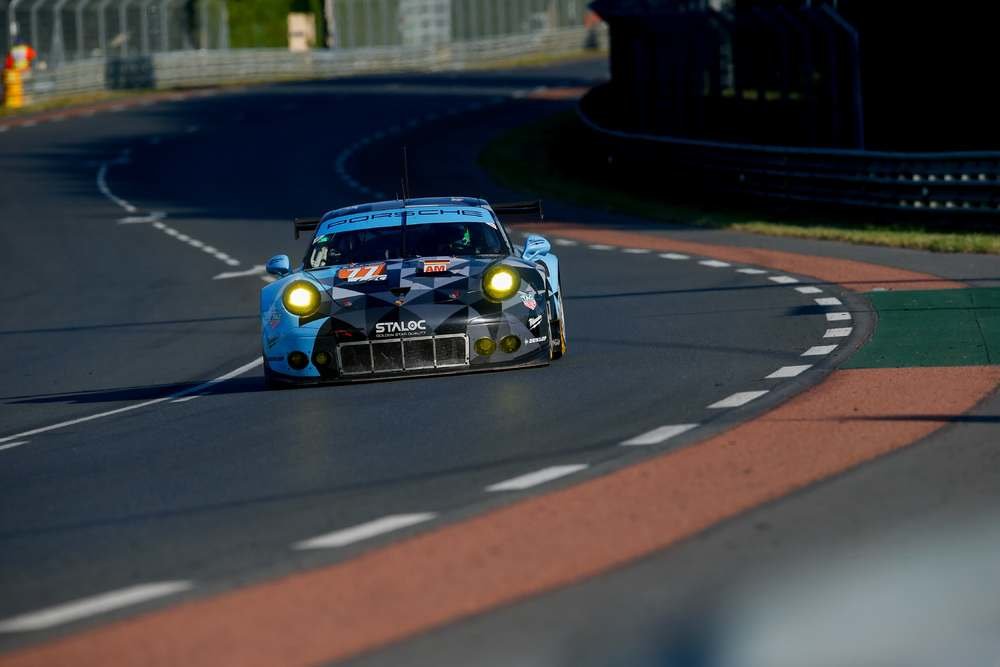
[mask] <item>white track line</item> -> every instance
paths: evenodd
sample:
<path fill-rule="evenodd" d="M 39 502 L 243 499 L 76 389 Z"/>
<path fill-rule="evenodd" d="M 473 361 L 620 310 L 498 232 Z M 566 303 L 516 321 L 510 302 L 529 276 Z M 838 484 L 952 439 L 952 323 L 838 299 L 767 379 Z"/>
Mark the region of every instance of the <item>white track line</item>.
<path fill-rule="evenodd" d="M 296 543 L 293 548 L 300 550 L 342 547 L 434 519 L 437 515 L 433 513 L 414 513 L 410 514 L 391 515 L 362 524 L 325 534 Z"/>
<path fill-rule="evenodd" d="M 729 263 L 717 260 L 707 259 L 709 260 L 699 260 L 698 264 L 709 267 L 716 268 L 722 268 L 732 266 Z"/>
<path fill-rule="evenodd" d="M 751 268 L 740 268 L 742 269 L 737 269 L 737 273 L 745 274 L 750 275 L 762 275 L 768 273 L 766 270 Z"/>
<path fill-rule="evenodd" d="M 829 354 L 839 346 L 835 345 L 813 346 L 806 351 L 800 356 L 823 356 Z"/>
<path fill-rule="evenodd" d="M 578 245 L 578 241 L 567 239 L 557 238 L 553 240 L 555 244 L 561 246 L 574 246 Z"/>
<path fill-rule="evenodd" d="M 123 164 L 127 162 L 127 152 L 123 152 L 116 160 L 102 163 L 97 171 L 96 182 L 98 189 L 104 196 L 129 213 L 135 213 L 138 209 L 127 201 L 113 194 L 107 184 L 107 173 L 108 169 L 111 164 Z"/>
<path fill-rule="evenodd" d="M 833 297 L 823 297 L 814 299 L 815 303 L 821 306 L 836 306 L 843 305 L 840 299 Z"/>
<path fill-rule="evenodd" d="M 853 318 L 849 312 L 827 312 L 826 317 L 827 321 L 833 322 L 850 320 Z"/>
<path fill-rule="evenodd" d="M 607 251 L 616 249 L 616 247 L 611 245 L 599 244 L 592 244 L 587 247 L 593 250 L 598 250 Z"/>
<path fill-rule="evenodd" d="M 632 254 L 648 254 L 652 252 L 650 249 L 636 248 L 626 248 L 622 250 L 623 253 Z"/>
<path fill-rule="evenodd" d="M 559 465 L 546 468 L 494 484 L 486 487 L 486 491 L 491 492 L 523 490 L 538 485 L 566 476 L 587 468 L 588 464 L 570 464 L 566 465 Z"/>
<path fill-rule="evenodd" d="M 672 260 L 688 260 L 690 256 L 682 254 L 669 252 L 671 253 L 661 253 L 659 256 L 662 258 Z"/>
<path fill-rule="evenodd" d="M 6 619 L 0 622 L 0 633 L 11 633 L 41 630 L 90 617 L 191 589 L 194 585 L 188 581 L 163 581 L 136 585 L 104 593 Z"/>
<path fill-rule="evenodd" d="M 797 279 L 789 276 L 781 275 L 774 276 L 769 276 L 768 280 L 781 284 L 790 284 L 797 283 L 800 281 Z"/>
<path fill-rule="evenodd" d="M 28 443 L 30 441 L 24 440 L 26 441 L 19 441 L 6 444 L 0 446 L 0 451 L 14 448 Z"/>
<path fill-rule="evenodd" d="M 852 333 L 853 329 L 852 327 L 846 327 L 842 328 L 832 328 L 827 330 L 824 335 L 824 338 L 839 338 L 848 337 Z"/>
<path fill-rule="evenodd" d="M 804 286 L 800 287 L 795 287 L 794 289 L 799 292 L 803 294 L 815 294 L 822 293 L 822 290 L 819 288 L 811 286 Z"/>
<path fill-rule="evenodd" d="M 668 425 L 659 427 L 648 432 L 632 438 L 621 443 L 622 446 L 642 446 L 658 444 L 696 428 L 700 424 L 678 424 L 676 425 Z"/>
<path fill-rule="evenodd" d="M 768 390 L 739 392 L 708 406 L 711 409 L 718 409 L 739 407 L 748 403 L 768 393 Z"/>
<path fill-rule="evenodd" d="M 0 438 L 0 443 L 5 443 L 10 441 L 75 425 L 161 403 L 194 393 L 202 392 L 222 382 L 232 379 L 262 365 L 262 358 L 257 359 L 214 379 L 191 388 L 185 389 L 167 396 L 111 410 L 53 424 Z"/>
<path fill-rule="evenodd" d="M 809 365 L 797 365 L 795 366 L 786 366 L 782 367 L 765 377 L 765 379 L 775 379 L 796 377 L 813 366 Z"/>

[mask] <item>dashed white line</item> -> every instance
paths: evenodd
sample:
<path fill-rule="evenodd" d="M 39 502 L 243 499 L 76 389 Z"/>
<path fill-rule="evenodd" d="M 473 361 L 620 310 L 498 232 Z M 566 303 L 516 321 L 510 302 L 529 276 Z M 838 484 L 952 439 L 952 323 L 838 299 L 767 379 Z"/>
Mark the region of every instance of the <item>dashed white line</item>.
<path fill-rule="evenodd" d="M 662 426 L 640 435 L 629 439 L 621 443 L 622 446 L 645 446 L 658 444 L 696 428 L 699 424 L 678 424 Z"/>
<path fill-rule="evenodd" d="M 689 259 L 689 256 L 684 254 L 676 253 L 668 252 L 670 253 L 662 253 L 659 255 L 661 258 L 680 261 Z"/>
<path fill-rule="evenodd" d="M 194 585 L 189 581 L 165 581 L 135 585 L 9 618 L 0 622 L 0 632 L 11 633 L 42 630 L 130 606 L 191 589 Z"/>
<path fill-rule="evenodd" d="M 28 443 L 29 441 L 25 440 L 23 441 L 19 441 L 6 444 L 0 446 L 0 451 L 14 448 Z"/>
<path fill-rule="evenodd" d="M 851 327 L 844 327 L 842 328 L 832 328 L 825 331 L 824 338 L 839 338 L 848 337 L 854 329 Z"/>
<path fill-rule="evenodd" d="M 789 276 L 781 275 L 774 276 L 769 276 L 767 279 L 780 284 L 790 284 L 797 283 L 800 281 L 797 279 Z"/>
<path fill-rule="evenodd" d="M 592 244 L 587 247 L 593 250 L 598 250 L 605 251 L 614 250 L 615 246 L 608 245 L 602 244 Z"/>
<path fill-rule="evenodd" d="M 588 464 L 568 464 L 548 467 L 540 470 L 497 483 L 486 487 L 486 491 L 492 492 L 523 490 L 538 485 L 572 474 L 587 468 Z"/>
<path fill-rule="evenodd" d="M 762 275 L 768 273 L 768 271 L 760 269 L 750 268 L 740 268 L 742 269 L 737 269 L 737 273 L 749 275 Z"/>
<path fill-rule="evenodd" d="M 827 321 L 835 322 L 836 321 L 843 321 L 850 320 L 853 318 L 849 312 L 827 312 L 826 317 Z"/>
<path fill-rule="evenodd" d="M 214 379 L 191 388 L 185 389 L 167 396 L 103 412 L 61 422 L 0 438 L 0 444 L 86 422 L 127 412 L 172 400 L 189 394 L 202 392 L 222 382 L 232 379 L 262 365 L 262 359 L 258 358 Z"/>
<path fill-rule="evenodd" d="M 556 245 L 563 246 L 574 246 L 578 245 L 578 242 L 573 240 L 557 238 L 553 241 Z"/>
<path fill-rule="evenodd" d="M 623 253 L 632 254 L 647 254 L 651 253 L 651 249 L 637 248 L 626 248 L 622 250 Z"/>
<path fill-rule="evenodd" d="M 768 393 L 768 390 L 753 391 L 739 392 L 708 406 L 709 409 L 719 409 L 739 407 L 748 403 Z"/>
<path fill-rule="evenodd" d="M 731 264 L 722 261 L 709 259 L 710 260 L 699 260 L 698 264 L 714 268 L 722 268 L 731 266 Z"/>
<path fill-rule="evenodd" d="M 794 289 L 800 293 L 805 294 L 815 294 L 822 293 L 822 289 L 816 287 L 810 286 L 794 287 Z"/>
<path fill-rule="evenodd" d="M 823 297 L 814 299 L 815 303 L 821 306 L 834 306 L 843 305 L 840 299 L 833 297 Z"/>
<path fill-rule="evenodd" d="M 834 345 L 815 346 L 811 347 L 800 356 L 823 356 L 829 354 L 839 346 L 834 344 Z"/>
<path fill-rule="evenodd" d="M 793 366 L 784 366 L 766 376 L 765 379 L 774 379 L 796 377 L 813 366 L 810 365 L 797 365 Z"/>
<path fill-rule="evenodd" d="M 383 534 L 429 521 L 437 517 L 436 513 L 415 513 L 409 514 L 391 515 L 365 523 L 319 536 L 296 543 L 293 547 L 299 550 L 342 547 Z"/>

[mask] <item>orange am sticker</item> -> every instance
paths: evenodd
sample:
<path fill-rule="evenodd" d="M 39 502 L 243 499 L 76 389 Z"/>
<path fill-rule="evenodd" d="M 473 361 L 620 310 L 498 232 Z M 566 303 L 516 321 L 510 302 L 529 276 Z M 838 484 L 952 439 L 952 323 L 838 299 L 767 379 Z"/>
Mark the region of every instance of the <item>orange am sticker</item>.
<path fill-rule="evenodd" d="M 346 280 L 348 283 L 384 280 L 386 279 L 385 268 L 385 263 L 378 264 L 344 268 L 340 269 L 337 273 L 337 277 L 342 280 Z"/>
<path fill-rule="evenodd" d="M 447 260 L 428 260 L 423 262 L 423 273 L 431 273 L 446 272 L 450 262 Z"/>

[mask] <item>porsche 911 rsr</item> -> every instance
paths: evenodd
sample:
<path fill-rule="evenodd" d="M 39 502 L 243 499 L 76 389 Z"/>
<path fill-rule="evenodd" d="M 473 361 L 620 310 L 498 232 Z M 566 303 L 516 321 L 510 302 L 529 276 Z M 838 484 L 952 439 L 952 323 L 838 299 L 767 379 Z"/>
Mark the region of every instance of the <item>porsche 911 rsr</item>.
<path fill-rule="evenodd" d="M 566 352 L 565 321 L 558 262 L 546 238 L 530 234 L 521 247 L 514 243 L 500 216 L 542 211 L 539 204 L 490 205 L 482 199 L 454 197 L 386 201 L 336 209 L 315 220 L 295 220 L 296 239 L 301 231 L 314 231 L 300 267 L 292 270 L 287 255 L 272 257 L 265 270 L 278 279 L 262 289 L 260 310 L 265 377 L 270 385 L 353 381 L 546 365 Z"/>

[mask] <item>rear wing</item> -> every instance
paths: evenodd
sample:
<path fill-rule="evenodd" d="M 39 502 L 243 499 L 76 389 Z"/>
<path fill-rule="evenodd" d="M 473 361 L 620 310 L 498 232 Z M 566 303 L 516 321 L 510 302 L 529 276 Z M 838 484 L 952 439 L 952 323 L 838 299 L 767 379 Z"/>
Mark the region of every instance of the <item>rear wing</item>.
<path fill-rule="evenodd" d="M 493 204 L 490 206 L 503 223 L 515 219 L 528 219 L 542 221 L 544 216 L 541 199 L 533 201 Z"/>
<path fill-rule="evenodd" d="M 299 240 L 301 232 L 314 232 L 318 227 L 321 220 L 320 218 L 293 218 L 294 234 L 294 239 Z"/>

